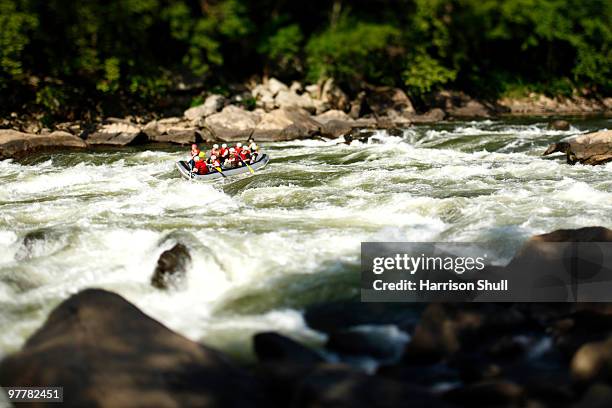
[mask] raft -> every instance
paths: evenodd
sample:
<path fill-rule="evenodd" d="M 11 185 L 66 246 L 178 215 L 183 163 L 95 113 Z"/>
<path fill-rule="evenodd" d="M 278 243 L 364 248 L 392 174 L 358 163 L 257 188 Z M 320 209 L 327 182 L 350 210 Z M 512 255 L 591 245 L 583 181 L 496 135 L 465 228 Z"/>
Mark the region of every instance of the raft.
<path fill-rule="evenodd" d="M 176 166 L 181 176 L 186 179 L 201 180 L 209 180 L 227 177 L 250 172 L 248 168 L 244 165 L 240 167 L 228 169 L 222 168 L 223 175 L 216 170 L 211 168 L 210 172 L 202 175 L 198 174 L 190 174 L 189 165 L 187 161 L 177 161 Z M 251 168 L 255 171 L 262 169 L 269 163 L 269 156 L 266 154 L 262 154 L 253 164 L 249 164 Z"/>

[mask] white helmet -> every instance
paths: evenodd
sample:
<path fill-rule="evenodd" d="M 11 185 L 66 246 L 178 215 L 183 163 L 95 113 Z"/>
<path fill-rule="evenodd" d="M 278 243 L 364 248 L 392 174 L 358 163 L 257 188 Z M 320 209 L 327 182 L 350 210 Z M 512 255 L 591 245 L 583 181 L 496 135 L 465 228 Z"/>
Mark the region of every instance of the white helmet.
<path fill-rule="evenodd" d="M 219 147 L 219 145 L 218 144 L 214 144 L 213 147 L 213 149 L 218 149 Z"/>
<path fill-rule="evenodd" d="M 230 153 L 231 151 L 231 153 L 235 152 L 235 150 L 232 146 L 229 150 Z"/>
<path fill-rule="evenodd" d="M 223 143 L 222 146 L 222 148 L 227 148 L 227 144 Z"/>
<path fill-rule="evenodd" d="M 242 147 L 242 143 L 238 142 L 236 145 L 236 147 Z"/>
<path fill-rule="evenodd" d="M 199 156 L 194 156 L 194 161 L 197 162 L 201 159 L 200 158 Z"/>

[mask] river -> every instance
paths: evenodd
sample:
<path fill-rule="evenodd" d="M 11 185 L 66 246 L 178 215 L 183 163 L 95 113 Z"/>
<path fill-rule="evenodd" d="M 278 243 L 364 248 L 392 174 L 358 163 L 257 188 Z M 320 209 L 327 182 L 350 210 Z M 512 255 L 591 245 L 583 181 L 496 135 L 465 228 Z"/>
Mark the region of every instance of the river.
<path fill-rule="evenodd" d="M 180 180 L 173 162 L 186 157 L 186 149 L 149 146 L 127 149 L 47 154 L 22 162 L 0 161 L 0 355 L 17 350 L 57 304 L 82 288 L 99 287 L 117 292 L 160 321 L 188 337 L 248 358 L 251 333 L 274 329 L 315 344 L 324 338 L 306 327 L 300 310 L 312 303 L 359 296 L 359 253 L 361 241 L 484 241 L 493 245 L 497 263 L 507 262 L 524 240 L 532 235 L 557 229 L 597 225 L 612 228 L 612 163 L 599 167 L 566 165 L 562 158 L 547 159 L 539 157 L 549 143 L 567 136 L 610 127 L 611 119 L 575 119 L 569 131 L 547 130 L 545 119 L 511 119 L 470 122 L 453 122 L 409 128 L 399 137 L 378 130 L 367 144 L 354 142 L 349 146 L 332 141 L 307 140 L 263 145 L 272 158 L 267 168 L 253 175 L 212 182 Z M 169 291 L 156 290 L 149 283 L 159 255 L 178 241 L 188 245 L 193 261 L 183 286 Z M 28 247 L 22 242 L 27 233 L 35 238 Z"/>

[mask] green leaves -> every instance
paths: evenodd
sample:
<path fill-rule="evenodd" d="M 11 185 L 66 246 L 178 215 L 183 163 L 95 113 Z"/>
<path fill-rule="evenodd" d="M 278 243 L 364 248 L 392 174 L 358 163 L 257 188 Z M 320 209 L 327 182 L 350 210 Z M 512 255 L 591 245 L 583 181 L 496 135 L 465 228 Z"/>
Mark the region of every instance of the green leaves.
<path fill-rule="evenodd" d="M 307 55 L 308 75 L 310 79 L 315 81 L 323 77 L 333 77 L 342 82 L 358 81 L 362 80 L 377 81 L 384 80 L 385 73 L 389 72 L 390 65 L 399 46 L 400 30 L 390 25 L 359 22 L 343 21 L 336 28 L 331 28 L 311 37 L 306 48 Z"/>
<path fill-rule="evenodd" d="M 25 47 L 30 43 L 32 32 L 38 25 L 38 20 L 36 15 L 27 11 L 18 8 L 17 2 L 10 0 L 0 0 L 0 88 L 2 85 L 2 76 L 6 76 L 10 78 L 20 78 L 24 72 L 24 66 L 23 61 L 26 57 L 24 54 Z"/>
<path fill-rule="evenodd" d="M 408 87 L 409 93 L 416 95 L 420 95 L 428 92 L 435 88 L 454 80 L 456 77 L 457 72 L 444 67 L 436 60 L 425 54 L 415 56 L 415 58 L 408 62 L 408 67 L 402 74 L 404 80 L 404 84 Z"/>

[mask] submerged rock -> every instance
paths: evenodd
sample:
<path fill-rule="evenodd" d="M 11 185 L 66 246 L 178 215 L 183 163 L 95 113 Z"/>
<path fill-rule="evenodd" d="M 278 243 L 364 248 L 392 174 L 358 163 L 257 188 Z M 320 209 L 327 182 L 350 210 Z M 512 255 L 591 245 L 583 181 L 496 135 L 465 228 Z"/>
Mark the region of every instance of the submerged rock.
<path fill-rule="evenodd" d="M 186 246 L 180 243 L 175 245 L 170 249 L 162 253 L 158 260 L 157 265 L 151 280 L 151 284 L 155 287 L 161 289 L 166 289 L 170 287 L 175 286 L 184 278 L 188 268 L 191 263 L 191 256 Z"/>
<path fill-rule="evenodd" d="M 549 129 L 560 130 L 565 131 L 570 129 L 570 124 L 568 121 L 564 120 L 555 120 L 548 123 L 548 127 Z"/>
<path fill-rule="evenodd" d="M 31 134 L 10 130 L 0 129 L 0 159 L 19 158 L 23 157 L 30 153 L 61 149 L 82 149 L 87 147 L 87 144 L 79 137 L 63 131 L 56 131 L 49 134 Z"/>
<path fill-rule="evenodd" d="M 580 163 L 593 165 L 602 164 L 612 161 L 612 130 L 606 130 L 593 133 L 576 136 L 565 141 L 551 144 L 543 154 L 545 156 L 557 152 L 562 152 L 566 154 L 567 162 L 570 164 Z"/>
<path fill-rule="evenodd" d="M 119 295 L 102 290 L 90 289 L 74 295 L 54 309 L 43 326 L 28 339 L 22 350 L 8 357 L 0 363 L 0 383 L 4 386 L 63 386 L 64 405 L 74 407 L 82 406 L 123 408 L 139 406 L 172 407 L 258 406 L 262 404 L 258 382 L 248 374 L 230 363 L 224 355 L 175 333 L 142 312 Z"/>

